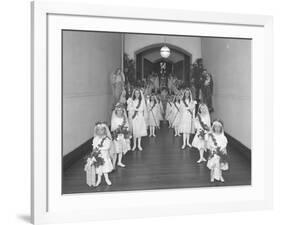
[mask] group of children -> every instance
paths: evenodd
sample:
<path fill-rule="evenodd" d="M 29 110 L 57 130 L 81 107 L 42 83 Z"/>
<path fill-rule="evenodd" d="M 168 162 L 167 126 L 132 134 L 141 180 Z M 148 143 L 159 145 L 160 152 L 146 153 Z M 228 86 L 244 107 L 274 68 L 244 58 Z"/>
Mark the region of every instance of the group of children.
<path fill-rule="evenodd" d="M 208 108 L 205 104 L 199 104 L 196 114 L 196 106 L 197 102 L 193 100 L 191 91 L 188 88 L 181 91 L 175 96 L 168 96 L 166 110 L 164 110 L 162 102 L 159 96 L 152 94 L 148 96 L 144 96 L 142 89 L 137 88 L 133 90 L 132 96 L 127 99 L 126 104 L 119 102 L 116 104 L 112 112 L 111 123 L 110 129 L 103 121 L 96 124 L 94 129 L 93 148 L 91 155 L 87 158 L 87 162 L 85 166 L 85 171 L 88 171 L 91 167 L 96 167 L 97 181 L 93 186 L 99 186 L 103 175 L 107 184 L 112 185 L 108 175 L 116 166 L 125 167 L 122 161 L 122 157 L 130 150 L 137 150 L 142 151 L 141 141 L 143 136 L 156 137 L 155 132 L 156 128 L 160 128 L 160 121 L 165 118 L 169 122 L 169 127 L 174 129 L 175 136 L 182 136 L 183 142 L 181 149 L 184 150 L 187 146 L 196 148 L 199 152 L 199 158 L 198 163 L 208 160 L 204 159 L 204 154 L 208 149 L 209 155 L 207 166 L 211 170 L 210 177 L 211 183 L 215 180 L 223 182 L 222 171 L 228 169 L 228 164 L 226 159 L 227 153 L 226 148 L 227 144 L 227 140 L 224 134 L 223 126 L 222 122 L 215 120 L 212 125 Z M 190 135 L 195 133 L 191 145 L 190 142 Z"/>
<path fill-rule="evenodd" d="M 218 181 L 224 182 L 224 179 L 222 175 L 222 170 L 228 170 L 227 153 L 226 146 L 227 148 L 227 139 L 224 133 L 223 124 L 220 120 L 215 120 L 211 123 L 210 113 L 206 104 L 200 103 L 196 112 L 196 106 L 197 102 L 192 99 L 192 93 L 189 88 L 181 91 L 176 96 L 169 96 L 166 109 L 166 118 L 169 123 L 169 127 L 174 129 L 175 136 L 181 136 L 182 133 L 183 140 L 182 151 L 187 147 L 185 146 L 196 148 L 199 152 L 199 160 L 196 162 L 199 163 L 207 161 L 204 156 L 204 153 L 208 151 L 209 154 L 208 159 L 207 166 L 210 170 L 210 178 L 211 182 Z M 194 135 L 191 145 L 189 140 L 192 133 Z"/>

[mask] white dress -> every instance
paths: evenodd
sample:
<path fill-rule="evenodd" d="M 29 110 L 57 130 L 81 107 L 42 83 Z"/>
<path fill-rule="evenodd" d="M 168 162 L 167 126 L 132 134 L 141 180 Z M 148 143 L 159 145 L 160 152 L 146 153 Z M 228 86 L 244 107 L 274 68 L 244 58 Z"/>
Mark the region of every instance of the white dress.
<path fill-rule="evenodd" d="M 194 132 L 193 129 L 194 129 L 193 124 L 193 120 L 195 112 L 195 104 L 193 101 L 189 102 L 186 99 L 184 104 L 183 100 L 184 101 L 183 99 L 180 103 L 180 119 L 179 132 L 182 133 L 187 133 L 189 134 Z"/>
<path fill-rule="evenodd" d="M 216 147 L 210 135 L 207 140 L 207 147 L 211 152 L 212 156 L 208 159 L 207 166 L 210 170 L 213 170 L 213 173 L 214 179 L 219 180 L 220 180 L 222 174 L 222 170 L 228 170 L 228 163 L 226 162 L 221 162 L 221 157 L 217 154 L 215 154 L 217 150 L 216 149 L 217 146 L 219 146 L 222 151 L 224 151 L 225 156 L 227 154 L 226 149 L 228 141 L 227 140 L 224 134 L 221 134 L 217 135 L 213 133 L 217 143 L 217 145 Z"/>
<path fill-rule="evenodd" d="M 120 153 L 126 154 L 130 149 L 130 139 L 128 138 L 125 139 L 124 135 L 119 133 L 116 140 L 113 140 L 113 144 L 115 151 L 117 154 Z M 124 118 L 122 117 L 113 116 L 111 122 L 111 131 L 112 131 L 116 130 L 119 126 L 124 124 L 126 128 L 127 126 L 129 130 L 129 124 L 126 118 L 125 119 L 125 125 L 124 122 Z M 112 112 L 115 113 L 115 111 Z"/>
<path fill-rule="evenodd" d="M 171 107 L 170 112 L 170 114 L 169 116 L 171 127 L 175 116 L 176 111 L 175 104 L 176 103 L 172 102 L 171 103 L 170 109 Z"/>
<path fill-rule="evenodd" d="M 129 129 L 131 133 L 133 128 L 132 122 L 132 118 L 133 112 L 132 110 L 128 110 L 132 107 L 131 104 L 132 106 L 132 101 L 133 101 L 131 97 L 129 99 L 128 97 L 127 104 L 128 117 Z"/>
<path fill-rule="evenodd" d="M 168 84 L 167 85 L 170 92 L 171 92 L 173 83 L 173 77 L 169 77 L 168 80 Z"/>
<path fill-rule="evenodd" d="M 159 121 L 160 123 L 158 116 L 158 107 L 156 102 L 154 103 L 153 101 L 149 101 L 148 104 L 148 126 L 153 126 L 158 127 L 159 125 Z"/>
<path fill-rule="evenodd" d="M 171 116 L 172 117 L 171 119 L 172 127 L 178 129 L 180 125 L 180 104 L 179 102 L 175 102 L 174 104 L 173 102 L 173 112 Z"/>
<path fill-rule="evenodd" d="M 153 79 L 154 88 L 157 90 L 159 89 L 159 77 L 158 76 L 154 76 Z"/>
<path fill-rule="evenodd" d="M 208 136 L 206 134 L 204 138 L 200 137 L 199 136 L 200 132 L 205 129 L 203 129 L 198 117 L 196 117 L 194 121 L 194 125 L 196 130 L 196 133 L 192 142 L 192 146 L 198 149 L 198 150 L 202 149 L 206 150 L 206 144 Z M 200 115 L 202 122 L 210 128 L 211 124 L 210 123 L 210 116 L 208 114 L 204 115 L 200 114 Z"/>
<path fill-rule="evenodd" d="M 162 101 L 160 100 L 159 99 L 157 104 L 158 110 L 158 114 L 157 112 L 158 117 L 157 115 L 159 121 L 162 120 L 163 120 L 163 113 L 164 113 Z"/>
<path fill-rule="evenodd" d="M 139 100 L 137 99 L 134 100 L 130 99 L 130 100 L 128 103 L 128 107 L 129 117 L 132 125 L 132 129 L 133 137 L 137 138 L 145 136 L 147 136 L 147 127 L 145 118 L 145 114 L 148 112 L 145 112 L 146 108 L 145 102 L 143 99 L 139 104 Z"/>
<path fill-rule="evenodd" d="M 97 174 L 101 175 L 104 173 L 108 173 L 112 171 L 113 170 L 113 166 L 110 157 L 110 150 L 112 143 L 112 141 L 107 137 L 101 137 L 97 136 L 93 138 L 93 144 L 92 142 L 93 149 L 97 149 L 100 150 L 100 155 L 103 159 L 104 160 L 104 164 L 103 165 L 96 168 L 96 170 Z M 103 146 L 100 146 L 101 145 Z"/>
<path fill-rule="evenodd" d="M 167 103 L 165 115 L 165 119 L 170 123 L 168 124 L 171 124 L 171 120 L 172 116 L 171 118 L 172 114 L 172 105 L 173 103 L 168 101 Z"/>

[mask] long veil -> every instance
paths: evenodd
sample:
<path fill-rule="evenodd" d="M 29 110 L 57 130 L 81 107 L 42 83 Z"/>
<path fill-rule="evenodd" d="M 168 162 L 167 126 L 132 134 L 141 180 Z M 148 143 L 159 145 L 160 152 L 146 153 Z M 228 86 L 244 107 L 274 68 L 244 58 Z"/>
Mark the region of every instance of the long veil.
<path fill-rule="evenodd" d="M 104 128 L 106 132 L 106 136 L 110 138 L 111 140 L 112 138 L 111 133 L 106 123 L 104 122 L 99 122 L 95 125 L 94 130 L 94 137 L 98 136 L 97 135 L 97 128 L 100 127 Z"/>
<path fill-rule="evenodd" d="M 117 116 L 116 113 L 116 108 L 112 111 L 111 122 L 111 131 L 115 130 L 116 129 L 117 129 L 119 124 L 116 123 L 117 119 L 116 121 Z M 129 123 L 128 118 L 125 108 L 122 107 L 123 114 L 124 118 L 125 116 L 126 124 L 130 125 L 128 123 L 128 121 Z"/>
<path fill-rule="evenodd" d="M 209 126 L 211 126 L 211 120 L 209 111 L 207 105 L 203 103 L 204 104 L 200 104 L 199 107 L 199 109 L 197 110 L 201 111 L 203 107 L 206 111 L 207 116 L 206 114 L 205 116 L 206 124 Z"/>
<path fill-rule="evenodd" d="M 142 103 L 140 104 L 143 104 L 144 113 L 144 117 L 146 124 L 146 128 L 148 125 L 148 112 L 147 108 L 146 99 L 145 98 L 142 90 L 140 90 L 141 97 L 142 99 Z"/>

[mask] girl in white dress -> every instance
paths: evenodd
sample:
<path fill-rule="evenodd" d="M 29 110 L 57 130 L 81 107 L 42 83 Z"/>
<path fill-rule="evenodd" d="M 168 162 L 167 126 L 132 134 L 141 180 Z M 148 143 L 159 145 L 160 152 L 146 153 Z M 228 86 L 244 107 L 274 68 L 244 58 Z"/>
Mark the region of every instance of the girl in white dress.
<path fill-rule="evenodd" d="M 155 137 L 155 128 L 158 127 L 159 127 L 160 121 L 158 117 L 158 113 L 159 111 L 158 107 L 158 103 L 157 99 L 155 95 L 151 95 L 153 96 L 150 96 L 148 103 L 147 101 L 148 118 L 149 133 L 149 137 Z"/>
<path fill-rule="evenodd" d="M 129 115 L 132 125 L 133 142 L 133 146 L 132 150 L 134 151 L 138 144 L 138 148 L 141 152 L 143 150 L 141 146 L 141 139 L 143 136 L 147 136 L 147 124 L 146 126 L 147 110 L 144 95 L 140 89 L 135 89 L 132 94 L 132 97 L 128 99 L 127 104 L 128 102 L 127 110 L 128 108 Z"/>
<path fill-rule="evenodd" d="M 192 98 L 192 94 L 190 89 L 186 89 L 183 93 L 183 97 L 181 101 L 180 108 L 180 119 L 179 132 L 182 133 L 183 133 L 183 141 L 182 150 L 185 149 L 186 145 L 189 147 L 191 147 L 190 143 L 189 142 L 190 134 L 194 132 L 193 129 L 193 121 L 195 114 L 195 107 L 196 103 Z"/>
<path fill-rule="evenodd" d="M 103 164 L 98 166 L 96 169 L 96 172 L 98 176 L 98 177 L 96 185 L 97 187 L 101 182 L 102 175 L 104 175 L 105 180 L 108 185 L 112 184 L 108 176 L 108 172 L 109 173 L 113 170 L 113 166 L 112 162 L 110 158 L 110 152 L 109 154 L 112 144 L 111 135 L 107 125 L 106 124 L 102 122 L 98 122 L 95 126 L 94 131 L 94 136 L 92 144 L 93 148 L 93 151 L 101 157 L 103 161 Z M 92 160 L 93 162 L 97 160 L 97 158 L 93 157 L 89 160 Z"/>
<path fill-rule="evenodd" d="M 204 104 L 200 104 L 199 106 L 197 115 L 194 121 L 194 124 L 196 132 L 194 138 L 192 142 L 192 146 L 198 149 L 200 157 L 197 163 L 201 163 L 202 161 L 206 161 L 206 159 L 204 157 L 204 153 L 207 149 L 205 148 L 207 147 L 206 144 L 208 135 L 207 135 L 210 130 L 211 123 L 210 119 L 210 115 L 208 109 L 208 107 Z"/>
<path fill-rule="evenodd" d="M 118 156 L 117 166 L 124 167 L 126 166 L 122 163 L 122 158 L 130 149 L 130 141 L 129 126 L 128 119 L 127 117 L 125 108 L 123 104 L 119 103 L 117 103 L 112 113 L 111 124 L 111 128 L 113 139 L 113 143 L 115 150 L 115 151 Z"/>
<path fill-rule="evenodd" d="M 172 108 L 173 111 L 171 117 L 172 117 L 171 120 L 172 128 L 174 128 L 175 134 L 175 136 L 180 136 L 179 128 L 180 124 L 180 112 L 181 98 L 182 98 L 180 94 L 179 94 L 175 97 Z"/>
<path fill-rule="evenodd" d="M 157 96 L 156 97 L 157 101 L 157 105 L 158 111 L 157 115 L 159 122 L 165 118 L 163 118 L 164 110 L 163 105 L 161 100 L 161 96 L 159 95 Z"/>
<path fill-rule="evenodd" d="M 227 149 L 226 149 L 228 141 L 224 134 L 224 131 L 222 122 L 218 121 L 214 121 L 212 126 L 211 131 L 208 136 L 207 145 L 207 147 L 210 152 L 210 156 L 207 163 L 207 166 L 210 170 L 210 179 L 212 183 L 216 180 L 223 182 L 224 182 L 223 176 L 222 175 L 222 171 L 224 170 L 228 170 L 228 163 L 226 158 L 227 156 Z"/>
<path fill-rule="evenodd" d="M 125 105 L 127 100 L 126 99 L 126 91 L 127 90 L 123 89 L 120 96 L 119 103 L 123 103 L 121 104 Z"/>
<path fill-rule="evenodd" d="M 168 125 L 170 129 L 172 126 L 171 122 L 172 118 L 173 102 L 173 96 L 168 96 L 167 101 L 166 109 L 165 114 L 165 118 L 168 122 L 169 125 Z"/>

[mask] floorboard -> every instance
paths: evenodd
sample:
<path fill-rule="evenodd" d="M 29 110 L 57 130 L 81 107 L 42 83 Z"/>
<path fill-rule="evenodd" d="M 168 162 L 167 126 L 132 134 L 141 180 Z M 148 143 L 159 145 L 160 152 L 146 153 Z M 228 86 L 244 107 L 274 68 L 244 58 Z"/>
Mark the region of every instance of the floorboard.
<path fill-rule="evenodd" d="M 118 169 L 109 174 L 113 186 L 106 186 L 104 179 L 99 187 L 87 187 L 84 169 L 84 159 L 80 159 L 66 170 L 63 172 L 62 191 L 63 194 L 94 192 L 117 191 L 124 191 L 147 190 L 160 189 L 183 188 L 213 187 L 220 186 L 251 185 L 251 162 L 231 146 L 228 147 L 230 169 L 224 172 L 225 183 L 218 182 L 210 183 L 209 170 L 206 166 L 206 163 L 196 164 L 200 153 L 195 149 L 180 150 L 181 142 L 181 137 L 174 137 L 172 130 L 167 128 L 165 124 L 156 132 L 157 137 L 151 138 L 145 137 L 143 140 L 143 151 L 131 151 L 126 154 L 123 161 L 126 165 L 126 169 L 118 167 Z"/>

